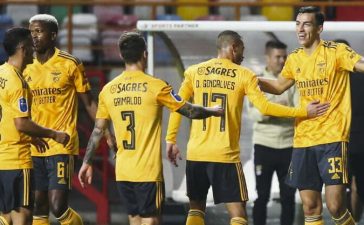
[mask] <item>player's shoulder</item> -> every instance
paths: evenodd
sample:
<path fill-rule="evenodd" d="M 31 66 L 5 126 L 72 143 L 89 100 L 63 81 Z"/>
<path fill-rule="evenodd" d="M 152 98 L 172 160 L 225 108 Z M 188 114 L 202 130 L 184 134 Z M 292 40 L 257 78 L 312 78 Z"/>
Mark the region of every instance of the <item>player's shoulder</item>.
<path fill-rule="evenodd" d="M 20 73 L 17 71 L 11 66 L 7 64 L 4 64 L 0 66 L 1 85 L 2 84 L 6 89 L 13 90 L 22 88 L 26 88 L 28 87 L 27 84 Z"/>
<path fill-rule="evenodd" d="M 202 63 L 194 64 L 189 66 L 185 69 L 185 73 L 188 72 L 186 73 L 191 73 L 199 71 L 199 68 L 201 68 L 205 67 L 207 63 L 205 62 L 200 62 Z"/>
<path fill-rule="evenodd" d="M 214 58 L 200 63 L 189 66 L 185 71 L 185 75 L 189 74 L 192 75 L 196 75 L 194 74 L 201 75 L 207 75 L 211 73 L 215 73 L 216 71 L 233 70 L 235 74 L 235 71 L 244 71 L 244 67 L 243 69 L 240 65 L 234 63 L 227 59 L 222 59 Z"/>
<path fill-rule="evenodd" d="M 67 64 L 69 65 L 78 66 L 82 64 L 82 61 L 78 59 L 78 58 L 65 51 L 60 50 L 56 52 L 58 60 L 62 60 L 63 61 Z"/>
<path fill-rule="evenodd" d="M 104 85 L 100 92 L 100 94 L 102 94 L 106 92 L 108 91 L 106 90 L 111 90 L 112 88 L 117 86 L 118 83 L 120 83 L 119 80 L 119 76 L 118 76 L 114 78 L 108 82 Z"/>
<path fill-rule="evenodd" d="M 156 75 L 149 74 L 143 71 L 140 71 L 136 73 L 134 71 L 133 73 L 137 75 L 136 78 L 137 81 L 138 79 L 138 82 L 156 83 L 161 83 L 165 82 L 161 79 L 155 76 Z M 124 79 L 123 76 L 125 72 L 122 75 L 121 73 L 120 79 Z"/>
<path fill-rule="evenodd" d="M 294 48 L 296 49 L 292 50 L 289 56 L 292 56 L 290 57 L 295 56 L 296 56 L 302 53 L 303 51 L 303 47 L 297 47 L 299 48 Z"/>
<path fill-rule="evenodd" d="M 322 42 L 322 46 L 325 48 L 336 49 L 340 46 L 340 48 L 343 44 L 342 43 L 338 43 L 333 41 L 326 41 L 326 40 Z"/>
<path fill-rule="evenodd" d="M 344 43 L 340 43 L 333 41 L 323 41 L 323 45 L 322 43 L 323 48 L 327 49 L 329 53 L 334 54 L 336 54 L 349 51 L 349 52 L 353 52 L 353 51 L 349 46 Z"/>
<path fill-rule="evenodd" d="M 237 74 L 243 78 L 248 78 L 257 76 L 255 72 L 252 70 L 244 66 L 242 66 L 238 65 L 238 72 Z"/>
<path fill-rule="evenodd" d="M 169 83 L 162 79 L 148 74 L 144 74 L 145 76 L 144 81 L 145 79 L 145 82 L 153 84 L 152 86 L 156 86 L 157 87 L 169 85 Z"/>

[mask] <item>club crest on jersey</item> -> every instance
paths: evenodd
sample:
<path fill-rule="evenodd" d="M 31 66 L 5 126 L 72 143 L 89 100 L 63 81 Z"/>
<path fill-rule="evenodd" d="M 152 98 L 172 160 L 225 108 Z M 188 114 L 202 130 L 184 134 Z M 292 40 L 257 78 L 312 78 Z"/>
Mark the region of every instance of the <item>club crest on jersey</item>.
<path fill-rule="evenodd" d="M 199 67 L 197 71 L 198 75 L 204 75 L 206 72 L 206 68 L 204 67 Z"/>
<path fill-rule="evenodd" d="M 27 83 L 28 82 L 31 82 L 32 80 L 33 79 L 29 76 L 25 79 Z"/>
<path fill-rule="evenodd" d="M 179 95 L 174 92 L 174 90 L 171 90 L 170 95 L 171 93 L 171 95 L 177 102 L 181 102 L 182 100 L 182 99 Z"/>
<path fill-rule="evenodd" d="M 22 112 L 27 112 L 28 110 L 27 100 L 23 97 L 21 97 L 20 99 L 19 97 L 18 104 L 19 110 Z"/>
<path fill-rule="evenodd" d="M 60 79 L 61 72 L 59 71 L 55 71 L 51 72 L 52 77 L 53 75 L 53 80 L 54 82 L 58 82 Z"/>

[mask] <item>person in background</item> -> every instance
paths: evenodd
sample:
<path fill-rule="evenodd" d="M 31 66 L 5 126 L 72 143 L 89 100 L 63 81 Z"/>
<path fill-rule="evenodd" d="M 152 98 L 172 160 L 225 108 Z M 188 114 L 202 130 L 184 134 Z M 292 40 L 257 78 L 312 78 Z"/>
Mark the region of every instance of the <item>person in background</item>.
<path fill-rule="evenodd" d="M 294 128 L 294 118 L 282 118 L 271 116 L 264 116 L 255 108 L 249 105 L 248 111 L 250 118 L 254 121 L 253 130 L 254 160 L 255 174 L 256 182 L 257 198 L 254 202 L 253 213 L 253 221 L 254 225 L 265 225 L 267 217 L 267 205 L 269 201 L 273 176 L 275 171 L 278 177 L 280 192 L 281 214 L 280 219 L 281 225 L 292 225 L 294 221 L 295 211 L 295 195 L 296 189 L 289 187 L 285 182 L 291 158 L 293 144 Z M 270 79 L 276 79 L 282 70 L 287 57 L 287 45 L 278 41 L 268 41 L 265 46 L 265 52 L 266 66 L 261 76 Z M 269 101 L 292 107 L 297 100 L 296 92 L 294 86 L 281 95 L 266 94 Z"/>

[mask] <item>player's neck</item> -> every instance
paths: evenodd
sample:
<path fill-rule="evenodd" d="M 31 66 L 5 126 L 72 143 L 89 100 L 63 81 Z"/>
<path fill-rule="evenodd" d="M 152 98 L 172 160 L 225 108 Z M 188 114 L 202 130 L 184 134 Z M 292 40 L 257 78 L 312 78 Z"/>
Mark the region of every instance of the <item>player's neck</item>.
<path fill-rule="evenodd" d="M 23 60 L 19 59 L 20 58 L 16 55 L 9 57 L 8 61 L 7 62 L 7 63 L 15 68 L 18 72 L 22 73 L 23 69 L 24 71 L 25 66 L 23 64 Z"/>
<path fill-rule="evenodd" d="M 316 49 L 320 43 L 320 39 L 318 39 L 314 41 L 311 45 L 307 46 L 303 46 L 303 48 L 307 55 L 311 55 Z"/>
<path fill-rule="evenodd" d="M 50 47 L 52 48 L 49 48 L 43 52 L 36 52 L 36 57 L 38 61 L 42 64 L 43 64 L 49 60 L 55 53 L 55 47 Z"/>
<path fill-rule="evenodd" d="M 127 64 L 125 64 L 125 71 L 140 71 L 144 72 L 145 71 L 145 67 L 142 63 L 138 62 L 137 63 Z"/>

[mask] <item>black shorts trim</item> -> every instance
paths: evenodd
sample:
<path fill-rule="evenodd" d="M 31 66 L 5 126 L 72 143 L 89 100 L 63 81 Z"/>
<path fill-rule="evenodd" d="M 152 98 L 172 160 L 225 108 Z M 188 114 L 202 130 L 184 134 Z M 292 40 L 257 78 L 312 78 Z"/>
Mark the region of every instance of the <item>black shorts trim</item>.
<path fill-rule="evenodd" d="M 290 165 L 286 182 L 290 186 L 302 190 L 310 190 L 321 191 L 323 184 L 327 185 L 344 185 L 348 184 L 347 149 L 348 142 L 336 142 L 301 148 L 293 148 L 291 163 Z"/>
<path fill-rule="evenodd" d="M 15 170 L 0 170 L 0 212 L 4 213 L 8 213 L 12 211 L 21 207 L 26 208 L 32 209 L 34 202 L 34 194 L 33 189 L 34 183 L 32 169 L 19 169 Z"/>
<path fill-rule="evenodd" d="M 200 201 L 206 201 L 209 188 L 212 187 L 212 191 L 215 204 L 234 202 L 244 202 L 248 201 L 248 193 L 242 166 L 240 162 L 236 163 L 205 162 L 187 160 L 186 167 L 187 195 L 191 200 Z"/>
<path fill-rule="evenodd" d="M 30 203 L 30 184 L 31 186 L 30 179 L 30 169 L 24 169 L 22 170 L 23 174 L 23 204 L 24 206 L 28 206 Z"/>
<path fill-rule="evenodd" d="M 344 142 L 342 142 L 342 146 L 341 148 L 342 154 L 343 174 L 342 179 L 344 184 L 347 184 L 349 180 L 348 175 L 348 166 L 344 166 L 349 164 L 347 164 L 348 162 L 348 154 L 347 156 L 348 148 L 347 150 L 348 146 L 348 143 Z"/>
<path fill-rule="evenodd" d="M 72 189 L 72 178 L 74 171 L 74 155 L 63 154 L 59 155 L 55 155 L 43 157 L 32 156 L 36 184 L 35 189 L 39 191 L 58 190 L 63 190 L 67 191 Z"/>
<path fill-rule="evenodd" d="M 240 190 L 241 200 L 244 201 L 248 201 L 248 193 L 247 189 L 244 175 L 243 170 L 241 163 L 235 163 L 236 168 L 238 176 Z"/>
<path fill-rule="evenodd" d="M 145 218 L 148 217 L 160 216 L 162 212 L 164 200 L 165 193 L 164 188 L 164 182 L 138 182 L 120 181 L 116 182 L 121 199 L 121 201 L 125 204 L 128 214 L 133 216 L 138 215 Z"/>

